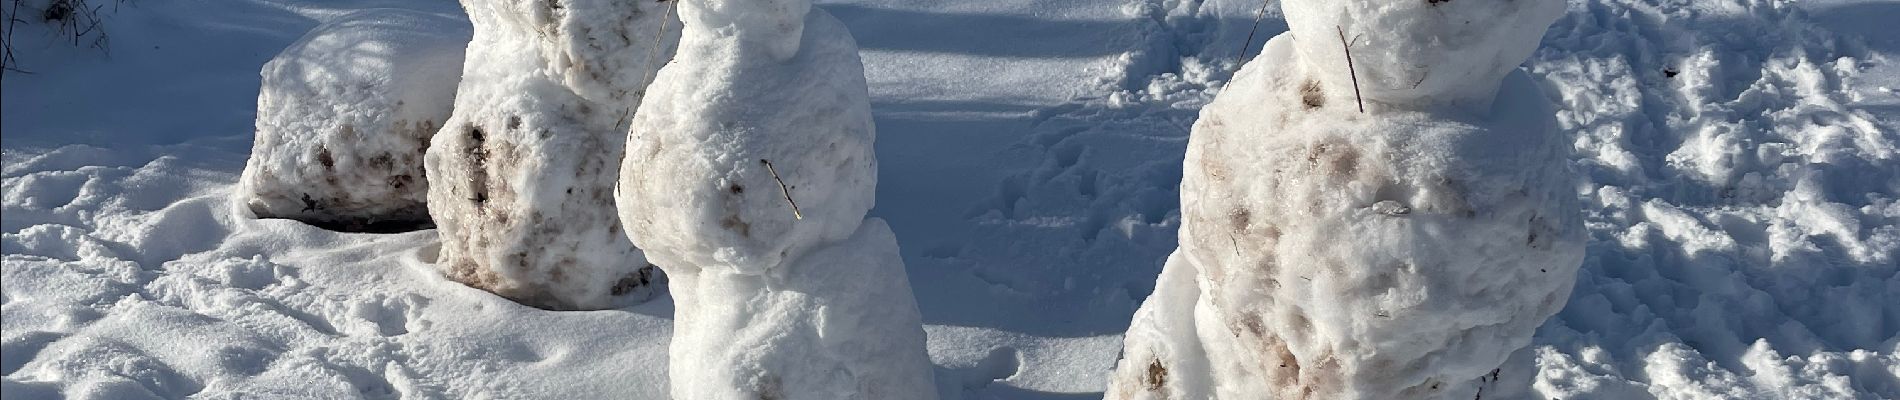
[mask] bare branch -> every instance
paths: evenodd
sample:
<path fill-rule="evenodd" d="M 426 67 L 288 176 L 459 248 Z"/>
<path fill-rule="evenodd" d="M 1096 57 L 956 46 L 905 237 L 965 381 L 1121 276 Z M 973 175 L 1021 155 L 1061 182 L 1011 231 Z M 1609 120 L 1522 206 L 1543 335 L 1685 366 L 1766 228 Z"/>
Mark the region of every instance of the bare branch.
<path fill-rule="evenodd" d="M 785 200 L 789 203 L 794 213 L 796 219 L 802 220 L 802 213 L 796 203 L 792 198 L 789 188 L 780 177 L 775 168 L 768 160 L 761 159 L 761 163 L 765 165 L 773 177 L 780 187 Z"/>
<path fill-rule="evenodd" d="M 1236 71 L 1246 61 L 1245 58 L 1258 27 L 1271 0 L 1262 0 L 1262 4 L 1256 14 L 1256 17 L 1248 35 L 1240 50 L 1239 55 L 1236 60 Z"/>

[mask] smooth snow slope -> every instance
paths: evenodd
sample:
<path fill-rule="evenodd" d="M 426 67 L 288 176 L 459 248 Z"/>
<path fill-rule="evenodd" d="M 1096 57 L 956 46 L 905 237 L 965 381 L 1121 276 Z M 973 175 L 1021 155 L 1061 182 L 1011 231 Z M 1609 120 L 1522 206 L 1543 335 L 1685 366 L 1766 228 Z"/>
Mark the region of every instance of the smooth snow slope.
<path fill-rule="evenodd" d="M 111 56 L 42 43 L 22 47 L 22 64 L 35 75 L 5 74 L 0 109 L 4 195 L 0 217 L 0 395 L 32 399 L 63 391 L 169 398 L 243 391 L 366 398 L 660 398 L 671 305 L 663 300 L 627 310 L 557 313 L 528 308 L 440 279 L 426 263 L 434 234 L 334 234 L 286 221 L 240 221 L 226 200 L 249 151 L 258 67 L 317 23 L 360 8 L 391 5 L 459 15 L 454 2 L 238 0 L 128 1 L 114 17 Z M 1575 0 L 1526 65 L 1552 99 L 1571 143 L 1592 244 L 1570 302 L 1500 374 L 1497 398 L 1900 398 L 1900 203 L 1900 165 L 1892 148 L 1900 141 L 1900 46 L 1891 33 L 1900 5 L 1890 1 Z M 868 0 L 821 3 L 859 37 L 879 133 L 879 216 L 896 231 L 923 316 L 944 399 L 1099 398 L 1133 310 L 1152 288 L 1164 257 L 1174 248 L 1182 151 L 1195 113 L 1230 74 L 1259 3 L 1247 1 L 1094 0 L 921 2 Z M 1271 10 L 1251 47 L 1286 29 Z"/>

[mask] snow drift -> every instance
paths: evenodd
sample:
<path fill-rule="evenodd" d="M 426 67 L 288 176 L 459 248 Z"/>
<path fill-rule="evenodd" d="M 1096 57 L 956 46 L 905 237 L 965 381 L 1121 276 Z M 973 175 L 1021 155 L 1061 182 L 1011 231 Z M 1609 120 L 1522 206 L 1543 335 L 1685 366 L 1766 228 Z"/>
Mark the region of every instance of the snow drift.
<path fill-rule="evenodd" d="M 621 216 L 633 239 L 668 275 L 676 306 L 670 369 L 672 397 L 686 399 L 926 399 L 936 397 L 922 327 L 893 234 L 881 220 L 864 218 L 872 205 L 877 172 L 868 91 L 856 43 L 842 24 L 805 0 L 750 1 L 690 1 L 679 6 L 684 27 L 678 59 L 663 69 L 634 120 L 618 194 Z"/>
<path fill-rule="evenodd" d="M 258 101 L 255 142 L 236 194 L 257 217 L 294 219 L 347 230 L 374 228 L 379 225 L 419 225 L 428 222 L 423 158 L 430 139 L 450 114 L 464 49 L 471 35 L 466 20 L 409 10 L 373 9 L 354 12 L 316 28 L 264 66 Z"/>
<path fill-rule="evenodd" d="M 475 27 L 453 116 L 432 143 L 427 156 L 430 210 L 444 241 L 438 266 L 452 279 L 539 307 L 562 309 L 595 309 L 615 307 L 651 297 L 653 275 L 641 252 L 629 243 L 614 214 L 612 191 L 626 136 L 622 127 L 644 94 L 645 80 L 671 55 L 676 35 L 655 36 L 667 15 L 664 3 L 644 1 L 584 0 L 545 2 L 470 0 L 462 2 Z"/>
<path fill-rule="evenodd" d="M 1302 398 L 1363 399 L 1473 398 L 1483 378 L 1530 341 L 1534 329 L 1564 305 L 1583 257 L 1584 234 L 1564 143 L 1547 102 L 1528 76 L 1514 69 L 1561 10 L 1562 2 L 1517 0 L 1440 2 L 1294 1 L 1284 2 L 1292 33 L 1273 38 L 1202 113 L 1193 130 L 1183 170 L 1180 247 L 1167 263 L 1156 290 L 1135 316 L 1110 393 L 1111 398 Z M 1351 43 L 1360 89 L 1357 94 L 1342 46 Z"/>

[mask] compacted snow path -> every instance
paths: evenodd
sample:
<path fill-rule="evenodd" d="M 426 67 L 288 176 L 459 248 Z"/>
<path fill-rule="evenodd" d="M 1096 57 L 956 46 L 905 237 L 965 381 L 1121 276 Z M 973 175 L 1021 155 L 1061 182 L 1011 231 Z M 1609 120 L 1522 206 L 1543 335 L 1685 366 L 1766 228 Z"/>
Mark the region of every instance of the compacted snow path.
<path fill-rule="evenodd" d="M 112 16 L 112 54 L 39 43 L 20 53 L 32 75 L 7 74 L 2 102 L 4 196 L 0 217 L 0 392 L 8 398 L 166 398 L 244 392 L 270 397 L 371 398 L 663 398 L 672 306 L 666 298 L 619 311 L 553 312 L 522 306 L 441 278 L 433 269 L 435 233 L 335 234 L 290 221 L 242 219 L 228 199 L 251 143 L 259 67 L 308 29 L 362 7 L 403 7 L 460 16 L 455 2 L 204 0 L 128 3 Z M 1552 99 L 1573 150 L 1591 243 L 1570 304 L 1501 370 L 1498 398 L 1900 398 L 1900 152 L 1899 44 L 1887 36 L 1900 6 L 1881 1 L 1575 0 L 1525 66 Z M 1105 0 L 930 2 L 865 0 L 818 3 L 848 25 L 863 50 L 880 158 L 877 217 L 890 222 L 924 317 L 940 396 L 947 399 L 1083 399 L 1100 397 L 1136 306 L 1151 292 L 1164 257 L 1175 247 L 1181 161 L 1189 125 L 1230 75 L 1259 3 L 1251 1 Z M 1274 6 L 1260 25 L 1249 52 L 1286 28 Z"/>

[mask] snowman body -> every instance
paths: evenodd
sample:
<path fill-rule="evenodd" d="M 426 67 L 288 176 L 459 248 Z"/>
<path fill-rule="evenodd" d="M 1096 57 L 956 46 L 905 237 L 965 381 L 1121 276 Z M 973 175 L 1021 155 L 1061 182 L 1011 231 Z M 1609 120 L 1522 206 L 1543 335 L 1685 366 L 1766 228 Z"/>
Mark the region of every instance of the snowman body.
<path fill-rule="evenodd" d="M 1519 24 L 1540 34 L 1562 2 L 1517 1 L 1430 3 L 1288 1 L 1286 5 L 1292 33 L 1273 38 L 1204 111 L 1194 127 L 1184 167 L 1180 246 L 1167 262 L 1155 292 L 1136 314 L 1108 394 L 1112 398 L 1324 399 L 1473 398 L 1483 378 L 1529 340 L 1535 328 L 1564 305 L 1582 260 L 1585 237 L 1564 141 L 1545 98 L 1527 75 L 1515 70 L 1539 35 L 1491 41 Z M 1500 18 L 1490 31 L 1459 31 L 1465 18 Z M 1354 40 L 1354 70 L 1348 70 L 1343 47 Z M 1434 35 L 1440 44 L 1419 50 L 1418 35 Z M 1429 14 L 1437 21 L 1409 21 Z M 1358 29 L 1340 19 L 1360 21 Z"/>

